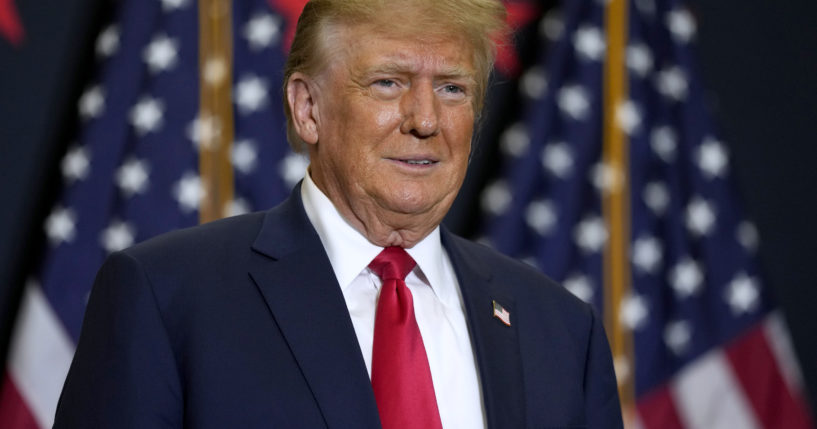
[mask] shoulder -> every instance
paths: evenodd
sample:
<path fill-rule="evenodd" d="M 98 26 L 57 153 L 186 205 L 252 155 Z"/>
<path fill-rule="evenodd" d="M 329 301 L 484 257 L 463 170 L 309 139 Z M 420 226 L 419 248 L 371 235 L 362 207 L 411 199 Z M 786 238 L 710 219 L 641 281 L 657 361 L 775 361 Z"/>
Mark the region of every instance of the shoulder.
<path fill-rule="evenodd" d="M 222 253 L 238 246 L 249 247 L 259 232 L 265 216 L 265 211 L 227 218 L 196 226 L 165 233 L 142 242 L 124 251 L 126 253 L 138 259 L 149 259 L 153 257 L 192 256 L 204 256 L 209 253 Z"/>
<path fill-rule="evenodd" d="M 169 232 L 149 239 L 124 250 L 111 254 L 106 260 L 98 276 L 103 276 L 106 283 L 117 289 L 125 288 L 131 282 L 124 279 L 134 277 L 142 279 L 142 284 L 147 285 L 159 295 L 183 293 L 193 288 L 200 290 L 228 277 L 238 277 L 241 270 L 245 272 L 248 262 L 252 257 L 251 247 L 261 228 L 265 217 L 264 211 L 224 219 L 201 225 Z"/>

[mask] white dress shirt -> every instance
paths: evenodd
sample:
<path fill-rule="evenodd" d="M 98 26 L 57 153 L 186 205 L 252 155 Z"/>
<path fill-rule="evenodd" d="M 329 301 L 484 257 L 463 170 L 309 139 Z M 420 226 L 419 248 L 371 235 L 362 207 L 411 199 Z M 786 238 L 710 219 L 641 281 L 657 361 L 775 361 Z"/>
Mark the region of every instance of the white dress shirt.
<path fill-rule="evenodd" d="M 466 429 L 485 428 L 485 420 L 478 374 L 464 313 L 464 306 L 457 279 L 449 258 L 441 244 L 439 226 L 434 231 L 412 248 L 406 250 L 418 264 L 405 280 L 413 298 L 415 316 L 425 346 L 442 424 L 445 429 L 461 428 Z M 321 239 L 345 299 L 368 372 L 371 378 L 372 348 L 376 307 L 381 281 L 367 266 L 383 249 L 371 243 L 342 217 L 332 203 L 306 174 L 301 189 L 302 199 L 308 217 Z"/>

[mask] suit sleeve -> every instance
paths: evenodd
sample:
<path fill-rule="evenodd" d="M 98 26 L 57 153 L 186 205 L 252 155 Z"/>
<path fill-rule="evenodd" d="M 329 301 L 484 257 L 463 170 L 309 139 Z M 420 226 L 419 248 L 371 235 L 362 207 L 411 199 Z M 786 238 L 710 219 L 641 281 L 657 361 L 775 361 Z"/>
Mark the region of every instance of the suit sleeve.
<path fill-rule="evenodd" d="M 169 339 L 148 277 L 138 260 L 124 253 L 112 254 L 99 271 L 92 290 L 76 352 L 60 398 L 56 414 L 54 428 L 182 428 L 183 404 L 179 375 Z"/>
<path fill-rule="evenodd" d="M 587 356 L 584 383 L 587 428 L 622 428 L 623 426 L 616 379 L 609 346 L 603 327 L 595 312 L 591 310 L 593 319 Z"/>

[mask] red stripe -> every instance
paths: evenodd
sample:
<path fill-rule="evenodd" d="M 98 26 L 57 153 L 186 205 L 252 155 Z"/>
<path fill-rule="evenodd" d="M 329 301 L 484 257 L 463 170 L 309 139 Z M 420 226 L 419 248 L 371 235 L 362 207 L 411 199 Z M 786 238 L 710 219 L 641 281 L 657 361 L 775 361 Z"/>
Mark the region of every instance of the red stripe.
<path fill-rule="evenodd" d="M 284 27 L 287 29 L 282 46 L 286 52 L 288 52 L 294 37 L 296 25 L 305 5 L 308 0 L 268 0 L 269 5 L 275 10 L 282 14 L 285 22 Z"/>
<path fill-rule="evenodd" d="M 813 424 L 802 398 L 790 391 L 778 367 L 772 351 L 765 337 L 763 327 L 761 324 L 726 348 L 726 354 L 744 391 L 755 411 L 758 419 L 764 428 L 807 429 L 813 428 Z"/>
<path fill-rule="evenodd" d="M 640 397 L 637 404 L 639 415 L 644 429 L 684 429 L 674 404 L 672 396 L 666 385 Z"/>
<path fill-rule="evenodd" d="M 23 41 L 24 35 L 24 31 L 15 6 L 12 0 L 0 0 L 0 35 L 4 36 L 11 44 L 18 45 Z"/>
<path fill-rule="evenodd" d="M 20 395 L 13 381 L 9 376 L 7 372 L 4 372 L 2 387 L 0 390 L 0 427 L 7 429 L 39 429 L 39 427 L 23 399 Z"/>

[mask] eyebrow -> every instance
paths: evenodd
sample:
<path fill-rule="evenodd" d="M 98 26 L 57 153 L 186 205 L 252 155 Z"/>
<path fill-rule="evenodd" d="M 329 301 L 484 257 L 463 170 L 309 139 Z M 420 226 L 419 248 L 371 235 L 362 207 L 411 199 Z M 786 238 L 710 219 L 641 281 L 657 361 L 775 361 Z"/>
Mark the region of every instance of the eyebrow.
<path fill-rule="evenodd" d="M 364 70 L 363 75 L 384 74 L 404 74 L 412 72 L 411 67 L 407 65 L 392 61 L 391 61 L 373 66 Z M 442 72 L 437 74 L 437 77 L 445 79 L 461 79 L 475 82 L 474 73 L 463 67 L 457 65 L 455 66 L 446 67 Z"/>

